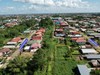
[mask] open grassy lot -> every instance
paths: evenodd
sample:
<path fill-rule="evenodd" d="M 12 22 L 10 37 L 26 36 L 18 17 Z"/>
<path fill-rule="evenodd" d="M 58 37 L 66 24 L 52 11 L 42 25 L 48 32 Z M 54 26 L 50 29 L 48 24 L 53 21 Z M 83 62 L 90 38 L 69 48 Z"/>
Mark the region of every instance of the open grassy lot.
<path fill-rule="evenodd" d="M 55 52 L 55 56 L 54 65 L 52 71 L 52 75 L 74 75 L 73 70 L 76 66 L 76 62 L 72 59 L 67 59 L 66 61 L 65 57 L 66 59 L 65 54 L 68 50 L 68 47 L 66 46 L 57 46 Z"/>

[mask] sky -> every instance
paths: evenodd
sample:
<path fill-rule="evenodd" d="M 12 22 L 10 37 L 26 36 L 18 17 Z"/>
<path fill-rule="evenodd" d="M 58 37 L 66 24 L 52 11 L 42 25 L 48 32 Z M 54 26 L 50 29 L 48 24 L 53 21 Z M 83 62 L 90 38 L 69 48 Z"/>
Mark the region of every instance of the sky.
<path fill-rule="evenodd" d="M 100 4 L 100 0 L 0 0 L 0 14 L 32 14 L 36 13 L 34 14 L 43 13 L 81 13 L 96 12 L 100 12 L 100 8 L 99 10 Z"/>

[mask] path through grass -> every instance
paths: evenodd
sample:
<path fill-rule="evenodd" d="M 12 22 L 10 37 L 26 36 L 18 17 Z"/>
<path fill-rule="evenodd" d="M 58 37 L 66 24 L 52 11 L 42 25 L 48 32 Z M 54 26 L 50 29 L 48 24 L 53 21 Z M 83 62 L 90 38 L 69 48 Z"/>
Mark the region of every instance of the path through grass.
<path fill-rule="evenodd" d="M 73 75 L 73 73 L 72 68 L 73 70 L 75 66 L 76 68 L 76 62 L 72 59 L 67 59 L 66 61 L 65 57 L 66 59 L 65 54 L 67 52 L 68 48 L 67 46 L 57 46 L 55 50 L 55 56 L 54 65 L 52 71 L 52 75 Z"/>

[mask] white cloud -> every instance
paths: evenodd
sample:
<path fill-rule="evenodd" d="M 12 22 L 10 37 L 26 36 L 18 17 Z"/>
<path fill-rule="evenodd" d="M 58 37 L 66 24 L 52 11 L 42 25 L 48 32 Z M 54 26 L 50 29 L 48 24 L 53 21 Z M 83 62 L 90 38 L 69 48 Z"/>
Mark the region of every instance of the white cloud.
<path fill-rule="evenodd" d="M 28 3 L 26 2 L 31 3 L 37 5 L 42 5 L 46 4 L 46 2 L 49 4 L 50 4 L 50 1 L 53 1 L 51 0 L 48 2 L 43 0 L 12 0 L 15 1 L 25 2 Z"/>
<path fill-rule="evenodd" d="M 5 7 L 8 9 L 14 9 L 14 7 Z"/>
<path fill-rule="evenodd" d="M 7 10 L 12 10 L 16 7 L 8 6 L 3 9 Z"/>
<path fill-rule="evenodd" d="M 34 9 L 35 8 L 34 5 L 30 5 L 29 8 L 30 9 Z"/>
<path fill-rule="evenodd" d="M 4 7 L 0 7 L 0 10 L 3 10 L 0 12 L 1 14 L 6 13 L 10 13 L 15 11 L 15 7 L 11 6 L 6 6 Z"/>
<path fill-rule="evenodd" d="M 77 0 L 14 0 L 12 1 L 16 1 L 28 3 L 32 3 L 33 5 L 42 6 L 40 5 L 45 6 L 45 5 L 48 6 L 58 6 L 71 7 L 81 8 L 85 8 L 89 6 L 89 3 L 87 1 Z"/>

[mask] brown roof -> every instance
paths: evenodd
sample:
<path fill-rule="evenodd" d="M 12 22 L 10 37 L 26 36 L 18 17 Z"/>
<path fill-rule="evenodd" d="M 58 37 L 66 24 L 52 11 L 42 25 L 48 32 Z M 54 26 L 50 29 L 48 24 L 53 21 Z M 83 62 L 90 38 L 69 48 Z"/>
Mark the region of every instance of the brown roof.
<path fill-rule="evenodd" d="M 14 42 L 18 42 L 22 39 L 19 37 L 15 37 L 17 38 L 14 38 L 10 41 Z"/>
<path fill-rule="evenodd" d="M 86 42 L 86 40 L 78 40 L 75 42 Z"/>
<path fill-rule="evenodd" d="M 80 34 L 80 32 L 75 31 L 73 32 L 71 33 L 73 34 Z"/>
<path fill-rule="evenodd" d="M 42 36 L 42 32 L 37 31 L 35 34 L 35 35 L 39 36 L 38 35 Z"/>
<path fill-rule="evenodd" d="M 0 52 L 9 52 L 11 50 L 8 48 L 2 48 L 4 49 L 0 50 Z"/>
<path fill-rule="evenodd" d="M 42 36 L 34 36 L 33 35 L 32 40 L 42 40 Z"/>
<path fill-rule="evenodd" d="M 80 38 L 79 38 L 75 41 L 78 42 L 86 42 L 86 40 L 82 37 Z"/>
<path fill-rule="evenodd" d="M 40 29 L 36 31 L 44 33 L 45 31 L 45 29 L 44 28 L 40 28 Z"/>
<path fill-rule="evenodd" d="M 75 41 L 79 38 L 71 38 L 71 40 Z"/>

